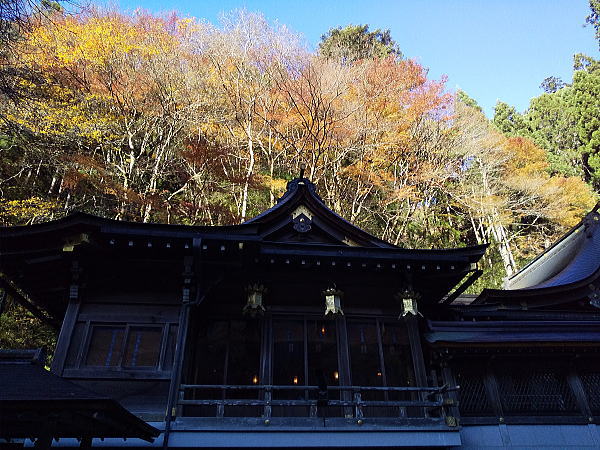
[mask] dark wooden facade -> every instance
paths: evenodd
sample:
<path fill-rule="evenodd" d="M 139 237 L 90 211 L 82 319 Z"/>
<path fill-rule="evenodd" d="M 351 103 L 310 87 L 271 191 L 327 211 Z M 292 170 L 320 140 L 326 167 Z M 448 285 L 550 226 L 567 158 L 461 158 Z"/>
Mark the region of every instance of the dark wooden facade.
<path fill-rule="evenodd" d="M 600 330 L 595 283 L 598 277 L 600 228 L 595 211 L 550 250 L 515 277 L 521 284 L 502 291 L 485 290 L 471 302 L 459 296 L 480 273 L 476 266 L 486 246 L 439 250 L 408 250 L 386 243 L 353 226 L 326 207 L 309 179 L 294 179 L 276 206 L 240 226 L 202 227 L 125 223 L 79 213 L 51 223 L 0 230 L 2 286 L 38 316 L 61 329 L 52 369 L 53 373 L 121 403 L 125 408 L 163 431 L 155 444 L 167 447 L 404 447 L 471 448 L 518 446 L 515 436 L 529 426 L 529 433 L 588 433 L 572 443 L 581 449 L 597 438 Z M 141 441 L 107 441 L 116 446 L 144 446 Z M 332 308 L 341 306 L 341 312 L 326 314 L 326 295 Z M 54 445 L 76 445 L 67 439 L 60 439 Z"/>

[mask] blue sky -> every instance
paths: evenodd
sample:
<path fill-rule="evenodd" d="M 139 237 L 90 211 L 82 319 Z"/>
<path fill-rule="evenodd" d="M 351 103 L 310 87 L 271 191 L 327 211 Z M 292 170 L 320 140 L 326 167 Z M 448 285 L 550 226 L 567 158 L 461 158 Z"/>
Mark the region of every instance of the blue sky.
<path fill-rule="evenodd" d="M 314 49 L 320 38 L 329 28 L 351 24 L 369 24 L 371 28 L 389 29 L 406 57 L 414 58 L 429 69 L 430 78 L 438 79 L 446 74 L 448 90 L 463 89 L 483 107 L 487 115 L 491 117 L 496 100 L 506 101 L 521 111 L 526 109 L 531 98 L 540 94 L 539 84 L 548 76 L 553 75 L 570 82 L 572 74 L 572 55 L 579 52 L 599 58 L 598 46 L 591 27 L 582 27 L 589 10 L 587 0 L 435 0 L 355 1 L 298 0 L 294 1 L 260 0 L 183 1 L 173 0 L 119 0 L 118 5 L 126 11 L 140 7 L 154 12 L 175 10 L 185 16 L 195 16 L 217 24 L 220 13 L 239 8 L 263 13 L 267 19 L 288 25 L 292 30 L 302 33 Z"/>

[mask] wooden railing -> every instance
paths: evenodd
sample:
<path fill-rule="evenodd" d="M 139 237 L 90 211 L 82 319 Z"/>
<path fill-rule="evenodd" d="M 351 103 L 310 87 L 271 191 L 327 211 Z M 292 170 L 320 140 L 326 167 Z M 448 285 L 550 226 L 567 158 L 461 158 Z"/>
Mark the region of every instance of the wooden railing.
<path fill-rule="evenodd" d="M 274 407 L 306 407 L 308 411 L 305 417 L 334 417 L 330 413 L 333 408 L 338 408 L 338 417 L 353 418 L 360 422 L 365 416 L 365 409 L 369 409 L 369 418 L 376 418 L 378 409 L 388 412 L 383 417 L 390 417 L 389 410 L 397 411 L 397 418 L 408 418 L 407 408 L 411 410 L 409 416 L 439 420 L 452 427 L 458 424 L 455 416 L 449 413 L 450 408 L 456 407 L 456 402 L 446 394 L 452 391 L 457 391 L 460 387 L 382 387 L 360 386 L 327 386 L 326 390 L 317 386 L 275 385 L 212 385 L 182 384 L 179 390 L 178 405 L 183 411 L 182 416 L 194 416 L 194 413 L 186 413 L 186 406 L 216 406 L 215 417 L 220 418 L 225 417 L 226 407 L 256 407 L 262 418 L 267 420 L 271 419 Z M 305 398 L 298 399 L 286 399 L 274 398 L 274 394 L 294 391 Z M 236 391 L 256 392 L 255 398 L 233 398 Z M 365 400 L 362 395 L 368 393 L 379 393 L 383 400 Z M 205 399 L 206 391 L 214 391 L 218 399 Z M 394 396 L 407 398 L 403 400 L 390 400 Z"/>

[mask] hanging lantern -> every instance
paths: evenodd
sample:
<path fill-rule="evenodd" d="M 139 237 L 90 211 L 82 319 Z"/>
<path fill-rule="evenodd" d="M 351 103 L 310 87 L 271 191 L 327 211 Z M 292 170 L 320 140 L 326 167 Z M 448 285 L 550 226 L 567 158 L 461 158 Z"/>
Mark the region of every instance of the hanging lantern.
<path fill-rule="evenodd" d="M 410 314 L 410 315 L 417 316 L 417 315 L 422 316 L 422 315 L 418 310 L 418 301 L 421 296 L 410 287 L 407 287 L 395 295 L 396 300 L 401 301 L 401 307 L 402 311 L 398 319 L 405 317 Z"/>
<path fill-rule="evenodd" d="M 322 292 L 325 298 L 325 316 L 330 315 L 328 314 L 336 315 L 338 314 L 343 315 L 341 304 L 341 300 L 343 296 L 343 291 L 336 289 L 334 284 L 333 286 Z"/>
<path fill-rule="evenodd" d="M 261 284 L 256 283 L 250 285 L 246 287 L 247 297 L 247 302 L 243 309 L 243 314 L 248 314 L 253 317 L 258 314 L 262 315 L 265 311 L 263 304 L 263 296 L 268 290 Z"/>

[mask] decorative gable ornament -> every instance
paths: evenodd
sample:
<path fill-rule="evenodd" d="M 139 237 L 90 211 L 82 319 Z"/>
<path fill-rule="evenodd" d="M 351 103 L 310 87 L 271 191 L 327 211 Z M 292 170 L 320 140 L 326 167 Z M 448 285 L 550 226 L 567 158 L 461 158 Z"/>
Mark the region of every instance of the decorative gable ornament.
<path fill-rule="evenodd" d="M 311 229 L 311 220 L 303 214 L 301 214 L 293 219 L 293 226 L 294 230 L 300 233 L 306 233 L 310 231 Z"/>
<path fill-rule="evenodd" d="M 401 313 L 398 318 L 406 317 L 408 315 L 419 316 L 424 317 L 418 310 L 418 300 L 420 299 L 420 295 L 411 288 L 413 287 L 406 287 L 395 295 L 395 299 L 401 303 Z"/>
<path fill-rule="evenodd" d="M 305 207 L 301 205 L 292 212 L 293 229 L 300 233 L 306 233 L 310 231 L 312 227 L 312 215 L 309 210 Z"/>
<path fill-rule="evenodd" d="M 332 315 L 343 315 L 343 311 L 341 305 L 341 301 L 343 297 L 343 291 L 336 289 L 335 285 L 323 291 L 323 293 L 325 300 L 325 316 Z"/>
<path fill-rule="evenodd" d="M 249 315 L 253 317 L 264 314 L 265 310 L 263 303 L 263 295 L 268 291 L 262 284 L 254 283 L 246 287 L 247 297 L 247 302 L 243 309 L 243 313 Z"/>

